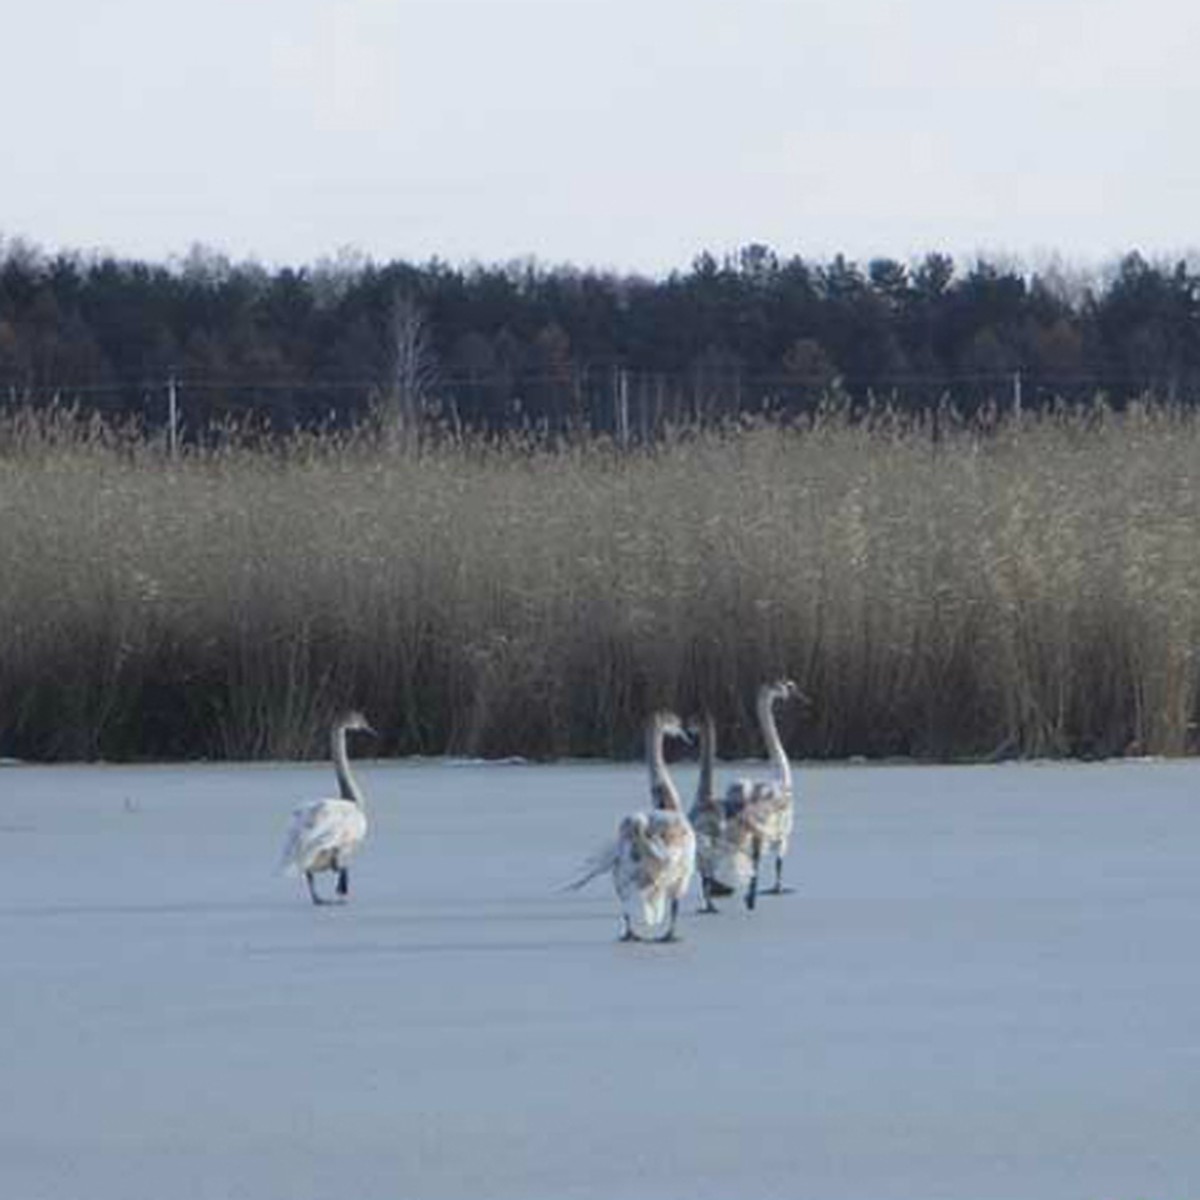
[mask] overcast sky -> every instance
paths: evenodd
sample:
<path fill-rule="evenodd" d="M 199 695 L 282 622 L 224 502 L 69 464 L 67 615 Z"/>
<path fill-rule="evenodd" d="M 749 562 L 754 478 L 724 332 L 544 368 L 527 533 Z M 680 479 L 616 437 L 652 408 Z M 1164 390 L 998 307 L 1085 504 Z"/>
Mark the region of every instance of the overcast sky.
<path fill-rule="evenodd" d="M 656 273 L 687 266 L 696 253 L 765 241 L 782 254 L 910 257 L 931 249 L 1098 262 L 1135 247 L 1152 256 L 1193 250 L 1200 242 L 1200 6 L 1190 0 L 360 0 L 38 0 L 6 7 L 1 78 L 0 236 L 27 238 L 49 249 L 103 250 L 162 261 L 200 242 L 236 257 L 302 265 L 351 247 L 374 257 L 494 262 L 519 257 Z"/>

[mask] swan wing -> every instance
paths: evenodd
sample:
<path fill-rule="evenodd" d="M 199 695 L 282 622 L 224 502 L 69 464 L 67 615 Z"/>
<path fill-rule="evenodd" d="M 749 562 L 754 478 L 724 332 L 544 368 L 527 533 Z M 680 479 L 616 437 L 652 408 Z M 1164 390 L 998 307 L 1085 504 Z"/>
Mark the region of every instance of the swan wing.
<path fill-rule="evenodd" d="M 753 831 L 740 822 L 728 831 L 728 835 L 715 846 L 707 864 L 712 877 L 722 885 L 734 890 L 739 890 L 747 884 L 753 875 Z"/>
<path fill-rule="evenodd" d="M 291 874 L 306 870 L 325 852 L 334 851 L 347 852 L 363 839 L 366 829 L 366 819 L 360 808 L 354 802 L 338 799 L 327 799 L 303 804 L 294 810 L 280 862 L 281 869 Z"/>
<path fill-rule="evenodd" d="M 744 820 L 770 846 L 786 841 L 790 834 L 793 822 L 793 803 L 791 791 L 773 782 L 761 782 L 755 784 L 744 809 Z"/>
<path fill-rule="evenodd" d="M 675 896 L 686 891 L 694 868 L 697 846 L 696 835 L 690 823 L 680 814 L 672 812 L 655 813 L 651 817 L 647 842 L 654 864 L 655 882 Z"/>
<path fill-rule="evenodd" d="M 614 886 L 626 912 L 635 923 L 656 923 L 656 919 L 640 912 L 642 908 L 648 906 L 647 912 L 659 905 L 665 893 L 663 885 L 666 865 L 666 855 L 663 847 L 655 844 L 654 839 L 646 838 L 639 842 L 625 841 L 620 843 L 613 869 Z"/>

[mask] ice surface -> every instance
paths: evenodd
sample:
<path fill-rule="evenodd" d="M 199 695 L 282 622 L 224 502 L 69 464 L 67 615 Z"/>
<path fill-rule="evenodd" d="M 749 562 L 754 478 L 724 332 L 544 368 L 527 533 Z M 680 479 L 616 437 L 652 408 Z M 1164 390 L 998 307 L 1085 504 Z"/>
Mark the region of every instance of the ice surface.
<path fill-rule="evenodd" d="M 646 795 L 641 767 L 444 765 L 364 763 L 373 827 L 353 873 L 349 907 L 314 910 L 300 881 L 271 875 L 293 803 L 334 793 L 328 766 L 10 767 L 0 770 L 0 1197 L 16 1200 L 372 1200 L 792 1197 L 936 1200 L 1195 1196 L 1200 1177 L 1200 768 L 1190 763 L 959 768 L 801 768 L 802 809 L 789 870 L 798 894 L 701 918 L 690 900 L 679 946 L 617 945 L 617 905 L 605 878 L 577 896 L 554 890 Z"/>

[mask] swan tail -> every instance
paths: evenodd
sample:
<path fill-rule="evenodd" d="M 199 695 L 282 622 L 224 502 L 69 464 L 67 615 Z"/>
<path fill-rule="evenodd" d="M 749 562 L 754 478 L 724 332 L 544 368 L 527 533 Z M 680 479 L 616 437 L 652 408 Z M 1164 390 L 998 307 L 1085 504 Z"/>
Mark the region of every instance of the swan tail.
<path fill-rule="evenodd" d="M 295 831 L 291 831 L 276 864 L 274 874 L 285 876 L 297 876 L 300 872 L 299 856 L 300 840 Z"/>
<path fill-rule="evenodd" d="M 583 865 L 582 873 L 559 887 L 563 891 L 577 891 L 582 889 L 596 877 L 612 870 L 618 859 L 618 846 L 614 840 L 590 856 Z"/>

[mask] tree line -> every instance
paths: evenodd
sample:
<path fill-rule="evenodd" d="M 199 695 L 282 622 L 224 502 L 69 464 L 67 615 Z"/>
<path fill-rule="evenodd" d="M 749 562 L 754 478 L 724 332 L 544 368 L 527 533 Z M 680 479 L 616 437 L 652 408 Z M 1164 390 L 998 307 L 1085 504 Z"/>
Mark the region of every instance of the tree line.
<path fill-rule="evenodd" d="M 430 415 L 470 428 L 621 429 L 767 410 L 784 416 L 810 407 L 831 393 L 917 409 L 948 400 L 964 409 L 1017 397 L 1030 404 L 1105 396 L 1115 404 L 1143 394 L 1188 403 L 1200 392 L 1200 273 L 1188 260 L 1156 264 L 1133 252 L 1105 270 L 1084 274 L 980 260 L 964 264 L 936 252 L 908 263 L 892 259 L 811 261 L 755 244 L 723 257 L 701 253 L 687 269 L 657 278 L 542 264 L 469 265 L 372 261 L 349 254 L 309 266 L 268 268 L 198 248 L 168 265 L 68 252 L 47 253 L 25 242 L 0 240 L 0 388 L 8 404 L 62 402 L 162 422 L 164 380 L 175 379 L 192 429 L 229 416 L 258 418 L 275 429 L 357 421 L 372 411 L 403 420 Z"/>

